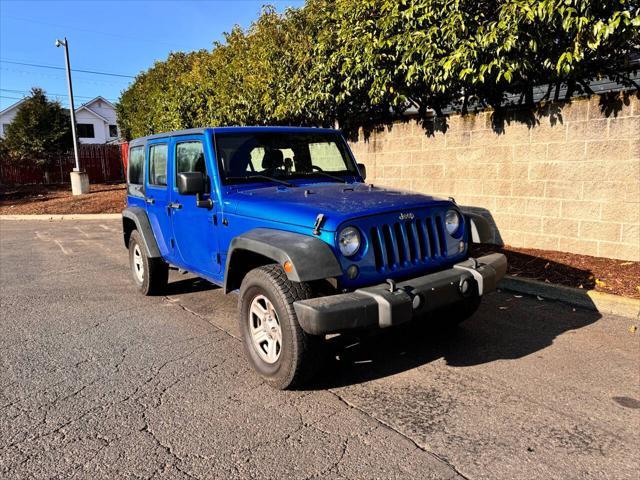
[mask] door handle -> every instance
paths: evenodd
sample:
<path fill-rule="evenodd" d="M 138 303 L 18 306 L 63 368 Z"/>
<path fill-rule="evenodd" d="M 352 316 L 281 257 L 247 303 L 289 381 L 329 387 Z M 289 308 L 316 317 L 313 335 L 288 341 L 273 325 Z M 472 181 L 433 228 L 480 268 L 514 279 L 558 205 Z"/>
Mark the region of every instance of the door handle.
<path fill-rule="evenodd" d="M 155 200 L 152 198 L 146 198 L 145 201 L 147 204 L 151 205 L 155 204 Z"/>
<path fill-rule="evenodd" d="M 176 209 L 182 209 L 182 204 L 178 203 L 170 202 L 168 205 L 169 208 Z"/>

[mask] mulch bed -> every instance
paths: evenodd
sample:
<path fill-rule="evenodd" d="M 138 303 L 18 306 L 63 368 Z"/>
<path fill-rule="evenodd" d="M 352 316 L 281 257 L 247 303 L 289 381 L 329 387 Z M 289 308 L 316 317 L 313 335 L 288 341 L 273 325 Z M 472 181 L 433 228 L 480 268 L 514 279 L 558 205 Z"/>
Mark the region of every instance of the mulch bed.
<path fill-rule="evenodd" d="M 634 298 L 640 298 L 640 262 L 635 262 L 561 252 L 535 249 L 518 248 L 507 246 L 483 245 L 472 245 L 471 256 L 478 256 L 492 252 L 500 252 L 506 255 L 509 263 L 508 274 L 515 276 L 529 278 L 548 283 L 553 283 L 573 287 L 599 291 Z"/>
<path fill-rule="evenodd" d="M 74 197 L 71 193 L 71 187 L 68 183 L 62 185 L 36 185 L 0 186 L 0 214 L 85 214 L 108 213 L 119 213 L 126 207 L 126 184 L 90 184 L 90 193 Z"/>

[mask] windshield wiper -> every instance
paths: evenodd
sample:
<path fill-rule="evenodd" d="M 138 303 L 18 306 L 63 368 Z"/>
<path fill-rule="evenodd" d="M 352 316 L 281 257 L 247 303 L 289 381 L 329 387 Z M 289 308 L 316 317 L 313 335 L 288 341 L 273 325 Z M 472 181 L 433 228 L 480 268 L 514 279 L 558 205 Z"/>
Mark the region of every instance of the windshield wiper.
<path fill-rule="evenodd" d="M 256 178 L 263 179 L 279 183 L 289 187 L 295 187 L 295 185 L 293 184 L 277 178 L 265 175 L 259 174 L 251 174 L 253 175 L 242 176 L 238 176 L 226 177 L 226 180 L 239 180 Z"/>
<path fill-rule="evenodd" d="M 308 176 L 321 175 L 328 178 L 333 179 L 341 183 L 343 183 L 348 184 L 349 182 L 345 179 L 344 178 L 333 175 L 330 174 L 323 171 L 315 171 L 310 173 L 306 174 Z"/>

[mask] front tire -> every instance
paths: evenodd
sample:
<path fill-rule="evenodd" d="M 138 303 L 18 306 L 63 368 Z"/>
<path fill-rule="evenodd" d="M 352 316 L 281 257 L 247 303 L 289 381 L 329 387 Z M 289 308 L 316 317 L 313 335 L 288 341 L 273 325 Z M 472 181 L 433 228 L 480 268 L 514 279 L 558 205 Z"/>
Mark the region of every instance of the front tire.
<path fill-rule="evenodd" d="M 132 275 L 135 284 L 138 290 L 145 296 L 162 294 L 166 289 L 168 282 L 168 264 L 160 258 L 148 258 L 141 236 L 138 231 L 134 230 L 131 234 L 129 241 L 129 256 Z"/>
<path fill-rule="evenodd" d="M 311 298 L 312 292 L 307 284 L 289 281 L 281 265 L 266 265 L 250 271 L 243 280 L 240 290 L 239 307 L 239 324 L 246 356 L 253 367 L 268 384 L 277 389 L 290 389 L 298 387 L 310 379 L 317 369 L 322 338 L 310 335 L 303 331 L 298 322 L 293 305 L 295 301 Z"/>

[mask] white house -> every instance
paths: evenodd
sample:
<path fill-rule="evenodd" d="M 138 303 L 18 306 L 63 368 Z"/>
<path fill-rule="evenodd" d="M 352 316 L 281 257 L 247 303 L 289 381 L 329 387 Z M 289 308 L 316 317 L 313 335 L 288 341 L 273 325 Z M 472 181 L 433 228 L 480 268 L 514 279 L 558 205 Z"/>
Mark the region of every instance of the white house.
<path fill-rule="evenodd" d="M 5 131 L 8 125 L 12 122 L 16 115 L 19 106 L 23 103 L 25 99 L 22 99 L 6 108 L 0 112 L 0 136 L 4 137 Z"/>
<path fill-rule="evenodd" d="M 76 109 L 76 122 L 78 138 L 81 143 L 86 143 L 99 144 L 117 141 L 119 136 L 117 127 L 115 106 L 101 96 L 99 96 L 86 103 Z"/>
<path fill-rule="evenodd" d="M 102 97 L 98 96 L 76 108 L 76 123 L 79 143 L 88 144 L 103 144 L 117 141 L 119 137 L 116 120 L 116 111 L 114 105 Z M 23 99 L 8 107 L 0 112 L 0 124 L 1 128 L 0 135 L 4 136 L 5 129 L 13 120 L 18 110 L 18 107 L 25 101 Z"/>

